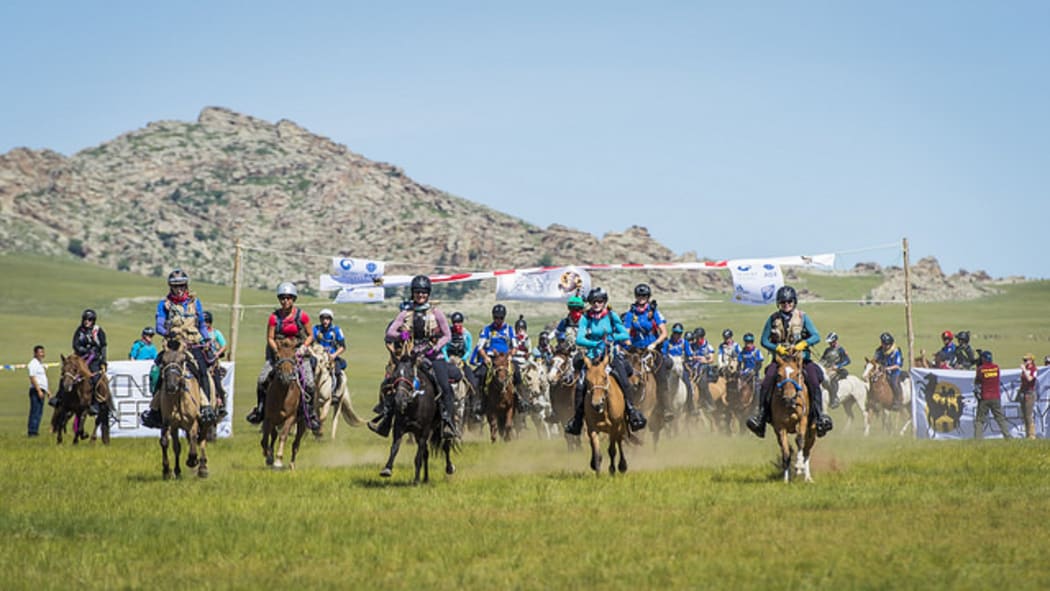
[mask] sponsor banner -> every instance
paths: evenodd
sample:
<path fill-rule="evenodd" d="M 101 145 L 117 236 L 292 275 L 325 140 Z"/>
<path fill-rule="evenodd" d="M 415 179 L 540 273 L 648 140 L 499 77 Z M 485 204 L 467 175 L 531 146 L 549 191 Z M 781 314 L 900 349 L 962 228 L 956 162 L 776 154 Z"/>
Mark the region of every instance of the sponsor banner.
<path fill-rule="evenodd" d="M 151 397 L 149 386 L 149 374 L 155 362 L 147 360 L 143 361 L 110 361 L 107 368 L 107 375 L 114 402 L 117 422 L 111 429 L 111 437 L 159 437 L 160 430 L 143 427 L 139 422 L 139 414 L 149 408 Z M 227 371 L 222 385 L 227 393 L 227 415 L 217 426 L 217 437 L 232 437 L 232 423 L 234 414 L 234 362 L 222 362 L 221 364 Z"/>
<path fill-rule="evenodd" d="M 332 257 L 332 276 L 344 284 L 356 284 L 367 283 L 375 285 L 380 281 L 384 273 L 385 262 L 380 261 L 340 257 Z"/>
<path fill-rule="evenodd" d="M 916 437 L 923 439 L 968 439 L 974 437 L 977 399 L 973 392 L 975 372 L 962 370 L 912 369 L 910 373 L 912 388 L 912 408 Z M 1000 384 L 1001 403 L 1011 437 L 1025 437 L 1024 421 L 1018 392 L 1020 384 L 1020 369 L 1001 369 Z M 1050 367 L 1039 367 L 1037 375 L 1036 398 L 1033 413 L 1036 433 L 1039 438 L 1048 438 L 1050 422 Z M 985 420 L 984 438 L 1002 438 L 1002 433 L 989 412 Z"/>
<path fill-rule="evenodd" d="M 740 260 L 731 262 L 730 269 L 734 285 L 733 302 L 750 305 L 767 305 L 774 303 L 776 291 L 784 284 L 782 272 L 779 265 L 768 261 L 760 261 Z"/>
<path fill-rule="evenodd" d="M 384 287 L 358 287 L 354 288 L 342 288 L 337 294 L 333 303 L 364 303 L 383 302 L 385 298 L 385 291 Z"/>
<path fill-rule="evenodd" d="M 590 288 L 590 275 L 583 268 L 569 266 L 530 272 L 521 271 L 498 276 L 496 294 L 496 300 L 509 300 L 543 302 L 563 302 L 573 295 L 583 296 Z"/>

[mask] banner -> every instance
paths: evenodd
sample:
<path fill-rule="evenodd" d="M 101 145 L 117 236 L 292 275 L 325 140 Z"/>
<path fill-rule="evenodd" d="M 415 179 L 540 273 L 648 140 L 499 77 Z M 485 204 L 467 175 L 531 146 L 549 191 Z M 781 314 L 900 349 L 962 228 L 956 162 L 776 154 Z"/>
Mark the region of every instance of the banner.
<path fill-rule="evenodd" d="M 776 291 L 784 284 L 782 272 L 779 265 L 766 261 L 756 261 L 741 260 L 732 262 L 730 269 L 734 285 L 733 301 L 741 304 L 754 305 L 765 305 L 774 303 Z"/>
<path fill-rule="evenodd" d="M 974 371 L 927 369 L 912 369 L 910 373 L 912 388 L 912 407 L 916 439 L 966 439 L 974 437 L 975 415 L 978 400 L 973 393 Z M 1018 395 L 1020 380 L 1020 369 L 1002 369 L 1000 379 L 1001 404 L 1009 429 L 1010 436 L 1023 438 L 1025 434 L 1023 415 Z M 1039 438 L 1046 438 L 1050 433 L 1048 429 L 1050 402 L 1050 367 L 1038 367 L 1034 417 L 1036 433 Z M 985 422 L 984 438 L 1002 438 L 999 428 L 989 412 Z"/>
<path fill-rule="evenodd" d="M 584 297 L 590 288 L 590 275 L 579 267 L 562 267 L 536 272 L 518 272 L 499 276 L 497 280 L 496 299 L 541 302 L 564 302 L 570 297 L 576 295 Z"/>
<path fill-rule="evenodd" d="M 154 361 L 110 361 L 107 368 L 107 375 L 114 403 L 117 422 L 111 429 L 111 437 L 159 437 L 161 431 L 141 426 L 138 419 L 142 411 L 148 410 L 151 399 L 149 384 L 149 374 L 154 365 Z M 227 394 L 227 414 L 217 426 L 217 437 L 232 437 L 232 424 L 234 413 L 234 362 L 221 362 L 222 367 L 226 368 L 226 374 L 223 380 L 223 387 Z"/>
<path fill-rule="evenodd" d="M 366 303 L 383 302 L 385 298 L 385 289 L 382 287 L 357 287 L 355 288 L 342 288 L 337 294 L 334 303 Z"/>
<path fill-rule="evenodd" d="M 378 284 L 384 273 L 385 262 L 379 261 L 339 257 L 332 257 L 332 276 L 338 281 L 345 284 Z"/>

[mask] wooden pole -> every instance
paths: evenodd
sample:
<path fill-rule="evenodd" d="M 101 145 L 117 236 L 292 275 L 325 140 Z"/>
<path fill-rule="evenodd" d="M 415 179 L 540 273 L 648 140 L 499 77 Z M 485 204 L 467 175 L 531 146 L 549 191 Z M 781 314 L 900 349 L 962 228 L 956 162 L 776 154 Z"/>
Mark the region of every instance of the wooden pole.
<path fill-rule="evenodd" d="M 237 237 L 235 244 L 235 253 L 233 273 L 233 289 L 231 310 L 230 340 L 228 352 L 230 362 L 235 361 L 237 348 L 240 317 L 242 310 L 240 300 L 242 250 L 240 241 Z"/>
<path fill-rule="evenodd" d="M 913 352 L 914 340 L 911 299 L 911 290 L 908 240 L 905 236 L 902 240 L 903 263 L 905 288 L 904 286 L 905 310 L 908 354 L 907 367 L 909 371 L 912 369 L 914 360 Z"/>

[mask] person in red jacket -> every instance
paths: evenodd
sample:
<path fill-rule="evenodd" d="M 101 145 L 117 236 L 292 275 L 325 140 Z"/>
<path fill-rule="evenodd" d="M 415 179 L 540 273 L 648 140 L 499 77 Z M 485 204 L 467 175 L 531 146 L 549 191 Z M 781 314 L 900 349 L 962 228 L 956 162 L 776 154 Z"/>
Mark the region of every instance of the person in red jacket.
<path fill-rule="evenodd" d="M 1034 419 L 1034 408 L 1036 397 L 1036 384 L 1037 368 L 1035 364 L 1033 353 L 1028 353 L 1022 358 L 1021 375 L 1021 379 L 1019 391 L 1019 398 L 1021 405 L 1025 426 L 1026 439 L 1037 439 Z"/>
<path fill-rule="evenodd" d="M 985 350 L 980 353 L 980 363 L 975 372 L 974 387 L 974 393 L 978 400 L 975 416 L 975 439 L 982 439 L 988 412 L 990 412 L 998 425 L 1004 439 L 1010 439 L 1010 427 L 1006 420 L 1001 408 L 1000 379 L 1000 367 L 993 362 L 992 352 Z"/>

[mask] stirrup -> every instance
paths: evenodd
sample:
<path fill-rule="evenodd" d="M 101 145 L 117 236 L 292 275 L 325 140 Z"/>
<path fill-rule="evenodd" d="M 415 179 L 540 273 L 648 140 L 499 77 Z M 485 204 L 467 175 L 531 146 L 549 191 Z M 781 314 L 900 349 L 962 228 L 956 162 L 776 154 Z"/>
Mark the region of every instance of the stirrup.
<path fill-rule="evenodd" d="M 753 416 L 748 418 L 746 424 L 747 428 L 753 432 L 757 437 L 764 438 L 766 430 L 766 424 L 761 416 Z"/>
<path fill-rule="evenodd" d="M 575 416 L 563 425 L 563 427 L 565 432 L 572 435 L 580 435 L 582 430 L 583 422 L 581 419 L 578 423 L 575 418 Z"/>
<path fill-rule="evenodd" d="M 201 406 L 199 419 L 201 426 L 210 426 L 216 424 L 218 421 L 218 417 L 211 405 Z"/>
<path fill-rule="evenodd" d="M 262 423 L 264 417 L 264 413 L 259 406 L 255 406 L 246 417 L 246 421 L 251 424 L 256 425 Z"/>

